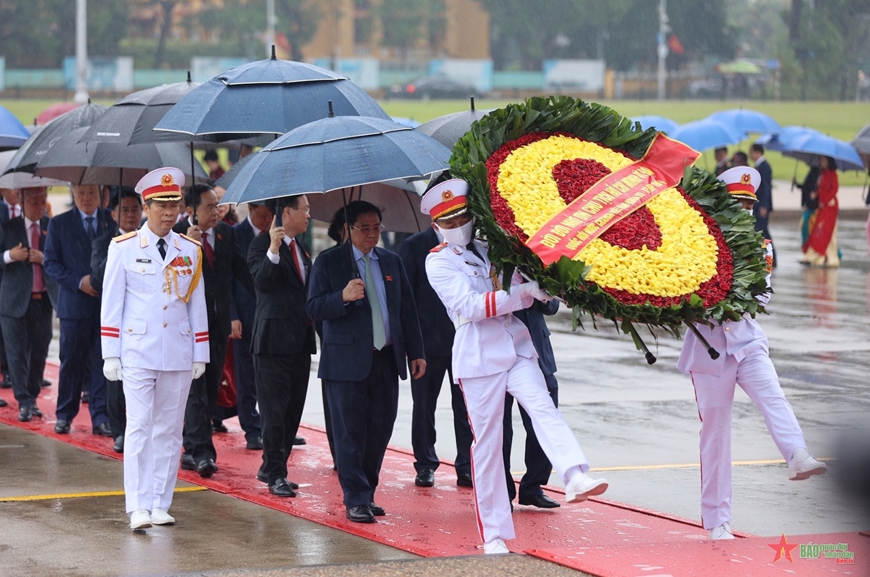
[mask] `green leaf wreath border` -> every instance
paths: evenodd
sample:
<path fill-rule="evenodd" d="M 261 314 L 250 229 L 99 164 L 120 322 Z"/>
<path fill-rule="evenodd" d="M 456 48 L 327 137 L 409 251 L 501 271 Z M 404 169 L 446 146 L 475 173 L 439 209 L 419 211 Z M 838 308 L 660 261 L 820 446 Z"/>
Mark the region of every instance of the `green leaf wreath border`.
<path fill-rule="evenodd" d="M 485 161 L 503 145 L 528 133 L 542 131 L 561 131 L 621 151 L 634 158 L 642 158 L 657 133 L 654 129 L 642 130 L 640 126 L 606 106 L 566 96 L 532 97 L 494 111 L 474 123 L 466 134 L 455 144 L 450 161 L 451 175 L 469 181 L 469 207 L 476 219 L 479 232 L 489 243 L 491 260 L 498 269 L 511 272 L 516 268 L 529 278 L 539 281 L 551 294 L 558 295 L 573 309 L 575 328 L 583 313 L 600 316 L 618 323 L 626 321 L 665 328 L 677 334 L 682 323 L 739 320 L 743 314 L 753 315 L 764 310 L 755 297 L 767 290 L 765 253 L 760 233 L 755 232 L 753 218 L 742 209 L 713 174 L 695 167 L 687 167 L 681 186 L 717 223 L 732 254 L 733 277 L 731 289 L 725 298 L 711 307 L 704 307 L 701 298 L 694 294 L 677 305 L 660 307 L 651 304 L 627 305 L 620 302 L 595 284 L 584 281 L 589 268 L 585 263 L 564 257 L 546 269 L 539 258 L 515 236 L 509 235 L 497 224 L 491 208 Z"/>

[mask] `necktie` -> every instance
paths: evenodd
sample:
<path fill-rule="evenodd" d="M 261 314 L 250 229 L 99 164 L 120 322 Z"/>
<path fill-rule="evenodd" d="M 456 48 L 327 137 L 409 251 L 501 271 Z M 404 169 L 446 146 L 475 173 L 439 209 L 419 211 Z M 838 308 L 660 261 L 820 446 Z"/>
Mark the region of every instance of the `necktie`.
<path fill-rule="evenodd" d="M 17 215 L 15 205 L 10 205 L 11 217 L 11 218 L 15 218 Z"/>
<path fill-rule="evenodd" d="M 165 259 L 166 255 L 166 250 L 165 246 L 166 244 L 165 240 L 161 238 L 157 241 L 158 250 L 160 253 L 162 258 Z"/>
<path fill-rule="evenodd" d="M 373 333 L 374 341 L 374 348 L 379 350 L 383 348 L 386 343 L 384 324 L 382 312 L 373 275 L 371 270 L 370 261 L 370 254 L 364 255 L 365 263 L 365 276 L 366 292 L 372 312 Z"/>
<path fill-rule="evenodd" d="M 96 236 L 96 232 L 93 225 L 94 223 L 94 216 L 89 216 L 85 218 L 86 223 L 86 231 L 88 236 L 90 240 L 94 240 Z"/>
<path fill-rule="evenodd" d="M 304 284 L 304 276 L 300 264 L 296 248 L 296 242 L 294 238 L 290 242 L 289 246 L 297 273 Z"/>
<path fill-rule="evenodd" d="M 202 235 L 203 245 L 203 249 L 210 268 L 213 268 L 214 262 L 214 251 L 211 245 L 208 240 L 209 232 L 203 232 Z"/>
<path fill-rule="evenodd" d="M 33 271 L 32 292 L 42 292 L 46 290 L 43 275 L 42 267 L 39 264 L 33 263 Z M 39 227 L 37 223 L 31 223 L 31 229 L 30 248 L 38 250 L 40 246 Z"/>

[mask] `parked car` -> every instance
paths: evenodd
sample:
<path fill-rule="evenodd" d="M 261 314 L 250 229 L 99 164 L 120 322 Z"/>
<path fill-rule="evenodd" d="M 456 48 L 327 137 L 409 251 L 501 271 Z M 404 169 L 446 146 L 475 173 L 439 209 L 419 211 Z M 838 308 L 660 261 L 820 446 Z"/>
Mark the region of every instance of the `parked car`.
<path fill-rule="evenodd" d="M 405 99 L 419 99 L 423 100 L 436 99 L 466 99 L 471 96 L 478 96 L 477 90 L 471 86 L 457 81 L 445 76 L 432 75 L 419 78 L 405 85 L 396 84 L 391 87 L 384 96 L 388 99 L 392 98 Z"/>

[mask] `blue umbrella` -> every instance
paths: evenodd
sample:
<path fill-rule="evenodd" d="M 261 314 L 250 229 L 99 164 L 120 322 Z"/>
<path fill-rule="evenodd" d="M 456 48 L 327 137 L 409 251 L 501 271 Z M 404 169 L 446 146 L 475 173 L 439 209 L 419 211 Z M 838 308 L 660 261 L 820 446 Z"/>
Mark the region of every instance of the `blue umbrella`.
<path fill-rule="evenodd" d="M 670 134 L 681 125 L 678 123 L 665 117 L 653 115 L 647 115 L 631 118 L 635 121 L 639 123 L 643 129 L 653 128 L 659 131 Z"/>
<path fill-rule="evenodd" d="M 668 135 L 672 138 L 682 142 L 699 151 L 722 147 L 739 143 L 745 138 L 744 134 L 728 125 L 708 118 L 682 125 Z"/>
<path fill-rule="evenodd" d="M 295 129 L 259 151 L 233 179 L 222 202 L 227 203 L 253 202 L 293 195 L 325 192 L 399 179 L 420 179 L 447 169 L 451 151 L 433 139 L 419 132 L 391 121 L 377 118 L 354 116 L 330 116 Z"/>
<path fill-rule="evenodd" d="M 812 166 L 817 164 L 819 155 L 828 156 L 837 161 L 838 170 L 854 170 L 863 171 L 864 167 L 862 159 L 855 148 L 851 144 L 820 133 L 809 133 L 795 138 L 782 150 L 782 154 L 806 162 Z"/>
<path fill-rule="evenodd" d="M 330 71 L 313 65 L 275 59 L 274 48 L 272 58 L 243 65 L 229 70 L 202 84 L 181 98 L 155 126 L 155 130 L 179 133 L 179 139 L 189 139 L 191 135 L 213 135 L 216 140 L 228 140 L 237 138 L 241 135 L 264 134 L 283 134 L 322 117 L 323 102 L 333 101 L 336 116 L 367 116 L 389 120 L 389 116 L 365 91 L 350 81 Z"/>
<path fill-rule="evenodd" d="M 766 114 L 752 110 L 739 108 L 721 111 L 712 114 L 707 118 L 721 122 L 745 133 L 775 133 L 780 131 L 780 127 L 776 121 Z"/>
<path fill-rule="evenodd" d="M 30 136 L 29 132 L 19 120 L 9 111 L 0 105 L 0 150 L 20 148 Z"/>
<path fill-rule="evenodd" d="M 822 134 L 817 131 L 808 127 L 798 126 L 786 126 L 781 128 L 779 132 L 765 134 L 759 137 L 755 142 L 770 150 L 781 151 L 791 143 L 795 138 L 809 134 Z"/>
<path fill-rule="evenodd" d="M 412 128 L 416 128 L 421 125 L 421 123 L 409 118 L 401 117 L 391 117 L 392 121 L 405 126 Z"/>

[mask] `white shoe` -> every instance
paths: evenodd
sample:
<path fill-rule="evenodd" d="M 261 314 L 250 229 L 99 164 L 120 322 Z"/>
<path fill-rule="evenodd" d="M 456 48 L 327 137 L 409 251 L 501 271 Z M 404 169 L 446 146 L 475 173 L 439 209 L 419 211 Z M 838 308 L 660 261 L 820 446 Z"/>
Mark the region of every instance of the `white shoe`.
<path fill-rule="evenodd" d="M 132 513 L 130 517 L 130 528 L 134 530 L 147 528 L 152 526 L 152 519 L 147 510 L 141 509 Z"/>
<path fill-rule="evenodd" d="M 827 468 L 826 464 L 816 459 L 810 455 L 806 449 L 802 448 L 795 451 L 788 466 L 790 480 L 805 480 L 812 476 L 824 474 Z"/>
<path fill-rule="evenodd" d="M 168 525 L 175 524 L 175 519 L 164 510 L 159 508 L 155 508 L 151 515 L 151 522 L 155 525 Z"/>
<path fill-rule="evenodd" d="M 735 539 L 731 529 L 729 523 L 723 523 L 723 524 L 709 530 L 709 536 L 710 540 L 731 540 Z"/>
<path fill-rule="evenodd" d="M 584 501 L 589 497 L 599 495 L 605 492 L 609 485 L 605 479 L 593 479 L 584 474 L 580 473 L 572 478 L 566 487 L 566 501 L 569 503 L 576 503 Z"/>
<path fill-rule="evenodd" d="M 497 554 L 509 554 L 510 552 L 503 540 L 499 538 L 493 540 L 484 544 L 484 553 L 488 555 Z"/>

